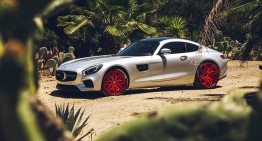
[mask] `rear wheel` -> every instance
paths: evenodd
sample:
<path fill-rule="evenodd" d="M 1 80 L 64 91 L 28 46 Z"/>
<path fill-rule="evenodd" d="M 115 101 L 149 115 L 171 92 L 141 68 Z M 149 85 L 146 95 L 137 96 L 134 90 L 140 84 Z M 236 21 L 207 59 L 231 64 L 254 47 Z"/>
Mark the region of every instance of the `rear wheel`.
<path fill-rule="evenodd" d="M 211 61 L 207 61 L 200 64 L 202 65 L 199 66 L 197 71 L 195 80 L 194 85 L 199 88 L 206 89 L 214 88 L 218 82 L 219 78 L 219 69 L 217 65 L 213 62 Z"/>
<path fill-rule="evenodd" d="M 128 78 L 127 76 L 122 70 L 118 69 L 114 69 L 109 71 L 104 75 L 102 83 L 102 88 L 101 92 L 106 95 L 111 96 L 117 96 L 123 94 L 126 90 L 128 86 Z"/>

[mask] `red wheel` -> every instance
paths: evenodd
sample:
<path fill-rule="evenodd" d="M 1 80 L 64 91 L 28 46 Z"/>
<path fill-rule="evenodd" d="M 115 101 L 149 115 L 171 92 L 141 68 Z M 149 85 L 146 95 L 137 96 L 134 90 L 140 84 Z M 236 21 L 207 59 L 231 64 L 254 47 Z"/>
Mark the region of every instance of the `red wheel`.
<path fill-rule="evenodd" d="M 207 62 L 203 62 L 198 68 L 196 76 L 195 85 L 200 88 L 207 88 L 207 89 L 215 87 L 218 82 L 219 78 L 219 71 L 218 66 L 214 63 L 210 61 L 205 61 Z"/>
<path fill-rule="evenodd" d="M 118 69 L 114 69 L 107 72 L 103 78 L 102 85 L 102 93 L 107 94 L 105 95 L 115 96 L 123 94 L 126 90 L 128 86 L 128 79 L 126 75 L 122 70 Z"/>

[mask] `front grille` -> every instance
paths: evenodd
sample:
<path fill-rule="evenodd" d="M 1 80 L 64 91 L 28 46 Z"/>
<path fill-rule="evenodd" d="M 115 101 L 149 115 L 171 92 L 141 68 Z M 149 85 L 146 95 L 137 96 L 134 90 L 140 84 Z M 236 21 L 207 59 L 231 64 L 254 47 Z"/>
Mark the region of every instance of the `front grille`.
<path fill-rule="evenodd" d="M 63 82 L 72 81 L 74 81 L 76 79 L 77 75 L 77 73 L 76 72 L 66 71 L 56 71 L 56 79 Z"/>
<path fill-rule="evenodd" d="M 60 90 L 71 91 L 79 91 L 78 87 L 77 87 L 73 85 L 67 85 L 57 84 L 56 88 Z"/>

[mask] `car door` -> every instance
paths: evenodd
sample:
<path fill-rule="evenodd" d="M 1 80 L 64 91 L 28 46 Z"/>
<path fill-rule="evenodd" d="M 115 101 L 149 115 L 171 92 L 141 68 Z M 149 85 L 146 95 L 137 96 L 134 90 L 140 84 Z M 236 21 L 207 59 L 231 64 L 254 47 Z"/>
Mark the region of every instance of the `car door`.
<path fill-rule="evenodd" d="M 159 52 L 161 51 L 161 49 L 166 48 L 171 50 L 171 54 L 162 54 L 158 53 L 157 55 L 152 56 L 151 69 L 151 79 L 153 82 L 166 81 L 181 79 L 187 77 L 187 76 L 191 71 L 190 66 L 190 62 L 191 64 L 193 56 L 188 56 L 186 49 L 186 43 L 184 42 L 170 42 L 168 43 L 167 43 L 162 46 Z"/>

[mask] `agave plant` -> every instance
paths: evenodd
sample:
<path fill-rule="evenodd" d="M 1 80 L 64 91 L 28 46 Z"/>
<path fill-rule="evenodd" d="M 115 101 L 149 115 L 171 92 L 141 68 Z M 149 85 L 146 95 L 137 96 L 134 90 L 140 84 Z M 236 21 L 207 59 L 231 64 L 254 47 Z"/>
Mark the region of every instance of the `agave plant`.
<path fill-rule="evenodd" d="M 83 129 L 87 124 L 87 122 L 91 115 L 90 115 L 82 122 L 83 117 L 85 110 L 81 110 L 81 108 L 79 108 L 75 113 L 75 109 L 74 105 L 73 105 L 70 110 L 69 105 L 68 103 L 65 107 L 65 105 L 56 105 L 55 103 L 56 116 L 61 118 L 65 124 L 67 128 L 75 138 L 80 134 Z M 81 140 L 88 135 L 93 133 L 94 129 L 92 128 L 86 133 L 77 139 L 77 141 L 79 141 Z"/>

